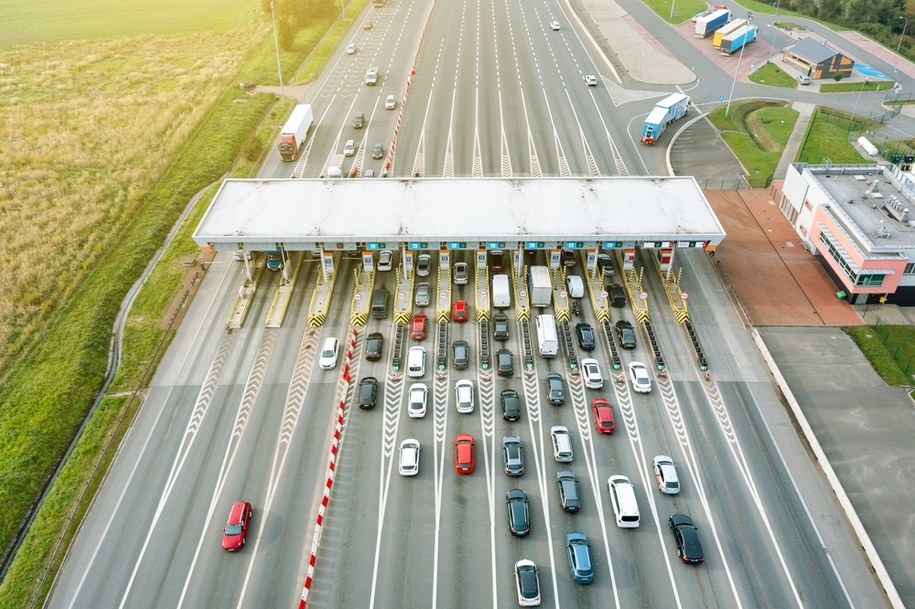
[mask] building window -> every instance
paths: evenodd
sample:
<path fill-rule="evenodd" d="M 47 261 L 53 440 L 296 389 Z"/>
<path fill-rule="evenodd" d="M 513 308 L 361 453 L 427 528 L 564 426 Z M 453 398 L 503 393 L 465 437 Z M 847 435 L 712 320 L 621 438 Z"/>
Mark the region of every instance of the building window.
<path fill-rule="evenodd" d="M 855 281 L 855 285 L 860 286 L 882 286 L 885 276 L 884 274 L 860 274 Z"/>
<path fill-rule="evenodd" d="M 915 263 L 908 263 L 905 268 L 904 270 L 904 274 L 915 274 Z"/>
<path fill-rule="evenodd" d="M 839 251 L 834 246 L 822 231 L 819 236 L 819 240 L 824 247 L 826 251 L 836 262 L 846 276 L 854 280 L 855 275 L 853 270 Z M 856 285 L 864 285 L 859 283 L 856 282 Z M 879 283 L 875 285 L 880 285 Z"/>

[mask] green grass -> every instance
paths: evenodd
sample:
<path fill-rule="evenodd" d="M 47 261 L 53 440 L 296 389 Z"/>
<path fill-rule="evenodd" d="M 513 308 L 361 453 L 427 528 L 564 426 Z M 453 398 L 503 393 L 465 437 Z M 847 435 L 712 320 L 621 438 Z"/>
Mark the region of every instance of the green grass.
<path fill-rule="evenodd" d="M 0 48 L 24 44 L 56 42 L 67 40 L 87 40 L 137 35 L 172 35 L 199 32 L 226 31 L 241 27 L 249 26 L 257 20 L 260 9 L 259 0 L 162 0 L 46 0 L 39 2 L 25 2 L 21 0 L 0 0 L 0 13 L 4 19 L 3 32 L 0 36 Z"/>
<path fill-rule="evenodd" d="M 845 327 L 845 332 L 850 335 L 876 370 L 888 384 L 898 386 L 915 386 L 915 327 L 890 325 Z"/>
<path fill-rule="evenodd" d="M 881 80 L 877 81 L 872 80 L 865 82 L 823 82 L 820 86 L 820 92 L 826 93 L 839 92 L 847 92 L 878 91 L 892 89 L 894 82 Z"/>
<path fill-rule="evenodd" d="M 848 115 L 843 115 L 817 107 L 814 113 L 795 161 L 799 162 L 820 163 L 827 159 L 834 164 L 851 164 L 871 161 L 861 156 L 848 141 L 848 134 L 852 131 L 859 131 L 867 127 L 867 123 L 849 120 Z"/>
<path fill-rule="evenodd" d="M 729 115 L 724 117 L 725 107 L 720 107 L 710 114 L 709 118 L 715 127 L 719 129 L 723 138 L 749 173 L 747 178 L 752 188 L 765 187 L 769 184 L 793 129 L 799 113 L 792 109 L 790 105 L 778 102 L 758 101 L 749 101 L 732 105 Z"/>
<path fill-rule="evenodd" d="M 686 22 L 696 14 L 707 9 L 710 5 L 701 0 L 643 0 L 644 3 L 666 21 L 673 24 L 678 24 Z M 673 16 L 671 13 L 673 7 Z"/>
<path fill-rule="evenodd" d="M 796 78 L 784 72 L 781 68 L 774 64 L 770 63 L 766 63 L 750 74 L 749 79 L 753 82 L 770 86 L 795 89 L 799 84 Z"/>

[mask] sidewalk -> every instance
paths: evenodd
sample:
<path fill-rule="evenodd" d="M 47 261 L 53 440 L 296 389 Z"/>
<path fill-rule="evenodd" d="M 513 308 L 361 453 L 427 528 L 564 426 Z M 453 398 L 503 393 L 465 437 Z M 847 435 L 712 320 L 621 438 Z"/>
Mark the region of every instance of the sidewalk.
<path fill-rule="evenodd" d="M 782 180 L 786 177 L 789 166 L 797 156 L 803 139 L 813 114 L 815 108 L 814 104 L 798 102 L 794 102 L 791 107 L 798 111 L 799 115 L 791 135 L 786 145 L 778 165 L 774 173 L 774 179 L 778 180 Z"/>

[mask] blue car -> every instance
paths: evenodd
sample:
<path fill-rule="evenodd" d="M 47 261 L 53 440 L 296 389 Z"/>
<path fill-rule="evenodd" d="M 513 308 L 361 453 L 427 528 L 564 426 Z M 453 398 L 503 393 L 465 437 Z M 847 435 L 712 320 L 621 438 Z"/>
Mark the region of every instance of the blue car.
<path fill-rule="evenodd" d="M 590 545 L 586 537 L 583 533 L 576 531 L 572 531 L 567 534 L 566 539 L 568 560 L 572 577 L 576 583 L 585 584 L 591 584 L 594 579 L 594 573 L 590 555 Z"/>

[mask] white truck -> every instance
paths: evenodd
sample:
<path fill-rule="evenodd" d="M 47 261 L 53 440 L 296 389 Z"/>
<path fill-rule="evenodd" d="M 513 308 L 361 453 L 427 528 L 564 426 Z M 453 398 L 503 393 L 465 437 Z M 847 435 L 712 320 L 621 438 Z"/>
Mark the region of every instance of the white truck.
<path fill-rule="evenodd" d="M 511 307 L 511 290 L 509 277 L 505 274 L 497 274 L 492 276 L 492 304 L 494 308 L 502 309 Z"/>
<path fill-rule="evenodd" d="M 314 116 L 312 106 L 308 104 L 299 104 L 293 110 L 282 130 L 279 137 L 278 150 L 283 161 L 292 161 L 297 158 L 299 150 L 304 142 L 308 132 L 312 125 Z"/>
<path fill-rule="evenodd" d="M 558 339 L 554 315 L 543 314 L 536 317 L 536 324 L 538 345 L 538 349 L 541 356 L 545 358 L 553 358 L 557 356 L 558 350 Z"/>
<path fill-rule="evenodd" d="M 529 269 L 529 284 L 530 302 L 532 306 L 540 308 L 549 306 L 552 300 L 552 286 L 549 269 L 545 266 L 531 266 Z"/>

